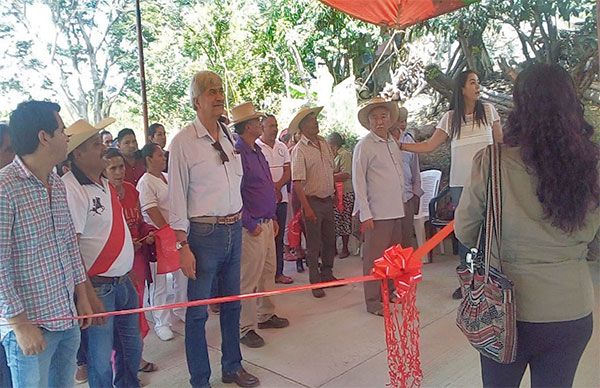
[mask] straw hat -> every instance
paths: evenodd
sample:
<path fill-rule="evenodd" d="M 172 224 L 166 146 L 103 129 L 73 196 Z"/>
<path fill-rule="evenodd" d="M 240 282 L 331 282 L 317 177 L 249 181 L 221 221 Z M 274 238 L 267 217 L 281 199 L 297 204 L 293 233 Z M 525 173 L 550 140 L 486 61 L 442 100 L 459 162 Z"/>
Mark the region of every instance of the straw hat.
<path fill-rule="evenodd" d="M 116 119 L 109 117 L 104 119 L 100 122 L 93 126 L 87 121 L 83 119 L 78 120 L 64 130 L 69 137 L 67 153 L 69 154 L 87 140 L 109 125 L 114 123 Z"/>
<path fill-rule="evenodd" d="M 323 107 L 302 107 L 296 114 L 290 123 L 288 127 L 288 135 L 292 136 L 299 130 L 298 126 L 301 121 L 307 116 L 312 113 L 318 116 L 318 114 L 322 111 Z"/>
<path fill-rule="evenodd" d="M 383 107 L 387 108 L 390 113 L 390 121 L 393 125 L 398 119 L 399 115 L 399 111 L 398 106 L 396 101 L 387 101 L 380 97 L 376 97 L 371 99 L 362 105 L 358 112 L 358 119 L 361 124 L 365 128 L 369 129 L 369 123 L 368 116 L 372 109 L 379 107 Z"/>
<path fill-rule="evenodd" d="M 257 112 L 254 106 L 251 102 L 246 102 L 236 106 L 231 109 L 230 127 L 243 122 L 264 116 L 264 113 L 260 112 Z"/>

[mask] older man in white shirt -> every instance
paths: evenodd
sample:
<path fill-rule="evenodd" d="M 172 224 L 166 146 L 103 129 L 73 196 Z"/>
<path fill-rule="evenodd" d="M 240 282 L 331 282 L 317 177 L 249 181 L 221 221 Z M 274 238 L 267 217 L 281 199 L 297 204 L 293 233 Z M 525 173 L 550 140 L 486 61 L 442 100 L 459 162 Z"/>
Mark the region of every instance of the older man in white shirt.
<path fill-rule="evenodd" d="M 395 102 L 387 102 L 381 98 L 374 98 L 365 104 L 358 112 L 358 118 L 361 124 L 371 132 L 359 141 L 354 150 L 352 173 L 352 179 L 355 195 L 355 204 L 353 214 L 358 214 L 365 242 L 363 250 L 363 274 L 369 274 L 375 260 L 383 255 L 385 249 L 402 241 L 401 219 L 405 216 L 403 201 L 404 183 L 402 154 L 398 145 L 389 133 L 389 128 L 398 120 L 398 108 Z M 383 309 L 380 286 L 377 282 L 366 282 L 364 288 L 367 312 L 377 315 L 383 316 Z"/>
<path fill-rule="evenodd" d="M 224 110 L 224 94 L 221 78 L 214 72 L 202 71 L 195 74 L 192 80 L 190 90 L 192 104 L 196 114 L 195 120 L 182 129 L 171 142 L 169 165 L 169 221 L 176 234 L 182 272 L 188 277 L 188 300 L 193 301 L 211 297 L 211 287 L 216 277 L 219 296 L 238 295 L 240 291 L 240 263 L 242 230 L 241 219 L 242 199 L 240 189 L 242 170 L 241 159 L 234 151 L 231 135 L 225 126 L 218 121 Z M 222 381 L 244 387 L 253 387 L 259 385 L 259 379 L 242 369 L 239 337 L 240 301 L 222 304 L 220 309 Z M 187 361 L 193 387 L 208 387 L 211 373 L 205 331 L 205 324 L 208 317 L 206 305 L 187 308 L 185 340 Z"/>

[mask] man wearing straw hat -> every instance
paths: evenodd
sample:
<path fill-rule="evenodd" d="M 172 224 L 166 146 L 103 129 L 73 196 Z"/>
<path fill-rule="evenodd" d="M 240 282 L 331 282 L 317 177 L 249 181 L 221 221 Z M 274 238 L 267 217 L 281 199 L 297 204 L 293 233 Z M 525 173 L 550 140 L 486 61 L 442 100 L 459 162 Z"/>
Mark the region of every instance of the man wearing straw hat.
<path fill-rule="evenodd" d="M 355 195 L 354 214 L 358 214 L 361 224 L 361 230 L 364 234 L 363 263 L 363 274 L 370 274 L 375 259 L 381 257 L 386 249 L 401 242 L 402 236 L 401 220 L 405 216 L 403 202 L 404 183 L 402 154 L 397 143 L 389 133 L 390 126 L 398 120 L 398 106 L 395 102 L 376 97 L 364 104 L 358 112 L 358 121 L 371 132 L 360 140 L 354 149 L 352 179 Z M 373 314 L 383 316 L 383 309 L 380 284 L 376 282 L 368 282 L 363 285 L 367 311 Z"/>
<path fill-rule="evenodd" d="M 299 131 L 302 136 L 292 152 L 292 178 L 294 185 L 294 190 L 300 201 L 303 213 L 307 248 L 307 261 L 309 268 L 309 278 L 310 284 L 337 280 L 333 275 L 333 267 L 335 252 L 335 223 L 333 206 L 334 184 L 334 156 L 327 142 L 319 135 L 319 127 L 317 116 L 323 107 L 308 108 L 304 107 L 299 110 L 292 120 L 287 130 L 292 135 Z M 321 298 L 325 296 L 324 289 L 313 289 L 312 293 L 314 297 Z M 319 254 L 321 258 L 321 265 L 319 265 Z"/>
<path fill-rule="evenodd" d="M 95 127 L 84 120 L 78 120 L 65 130 L 69 136 L 68 157 L 71 162 L 71 170 L 62 177 L 66 187 L 69 207 L 79 242 L 82 257 L 91 283 L 105 311 L 117 311 L 138 308 L 138 295 L 129 274 L 133 266 L 134 252 L 133 242 L 116 191 L 101 174 L 105 168 L 104 156 L 106 148 L 98 131 L 115 121 L 109 117 Z M 140 386 L 137 376 L 142 350 L 142 345 L 137 313 L 114 317 L 104 318 L 100 324 L 92 326 L 86 330 L 88 351 L 87 358 L 88 382 L 91 388 L 109 387 L 113 385 L 132 387 Z M 114 378 L 111 357 L 114 348 L 116 352 Z"/>
<path fill-rule="evenodd" d="M 275 288 L 276 259 L 275 240 L 279 227 L 276 216 L 276 194 L 268 163 L 261 149 L 255 142 L 263 132 L 260 119 L 264 115 L 256 111 L 252 103 L 248 102 L 234 107 L 231 112 L 231 125 L 239 136 L 235 147 L 241 158 L 243 169 L 241 191 L 243 204 L 242 211 L 242 223 L 241 294 L 268 291 Z M 240 343 L 255 349 L 264 345 L 264 339 L 257 333 L 257 329 L 282 328 L 289 326 L 289 321 L 274 314 L 275 307 L 270 298 L 264 297 L 257 300 L 249 299 L 243 301 L 240 322 Z"/>
<path fill-rule="evenodd" d="M 242 240 L 242 198 L 240 188 L 243 173 L 240 155 L 235 152 L 231 134 L 219 120 L 224 111 L 225 99 L 221 77 L 210 71 L 200 71 L 194 75 L 190 87 L 191 102 L 197 116 L 173 138 L 170 148 L 169 173 L 169 222 L 176 234 L 182 272 L 188 277 L 188 299 L 192 301 L 210 298 L 213 281 L 217 278 L 217 296 L 239 295 L 240 291 L 240 260 Z M 240 319 L 240 301 L 220 304 L 221 356 L 222 381 L 244 387 L 253 387 L 259 385 L 259 379 L 245 371 L 241 364 L 239 327 Z M 207 305 L 186 308 L 185 343 L 190 382 L 193 387 L 208 387 L 211 373 L 205 330 L 205 325 L 208 317 Z"/>
<path fill-rule="evenodd" d="M 48 386 L 74 386 L 75 359 L 80 340 L 80 329 L 75 321 L 67 320 L 37 324 L 32 321 L 88 314 L 92 312 L 87 296 L 85 270 L 82 264 L 75 234 L 68 210 L 65 186 L 51 168 L 66 158 L 68 138 L 65 134 L 58 104 L 42 101 L 28 101 L 20 104 L 11 114 L 9 129 L 12 146 L 17 155 L 12 162 L 0 171 L 0 312 L 0 331 L 12 377 L 13 387 Z M 80 327 L 86 328 L 91 321 L 85 320 Z"/>

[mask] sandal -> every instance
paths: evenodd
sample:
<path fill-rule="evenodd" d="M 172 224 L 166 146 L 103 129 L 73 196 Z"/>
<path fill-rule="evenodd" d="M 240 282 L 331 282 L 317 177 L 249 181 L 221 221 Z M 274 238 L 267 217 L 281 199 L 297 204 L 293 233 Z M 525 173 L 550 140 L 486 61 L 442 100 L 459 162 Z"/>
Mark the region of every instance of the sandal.
<path fill-rule="evenodd" d="M 290 284 L 294 282 L 292 278 L 282 274 L 275 277 L 275 283 L 284 284 Z"/>
<path fill-rule="evenodd" d="M 139 372 L 144 372 L 148 373 L 157 371 L 158 369 L 157 365 L 153 363 L 143 360 L 142 359 L 141 367 L 140 365 Z"/>

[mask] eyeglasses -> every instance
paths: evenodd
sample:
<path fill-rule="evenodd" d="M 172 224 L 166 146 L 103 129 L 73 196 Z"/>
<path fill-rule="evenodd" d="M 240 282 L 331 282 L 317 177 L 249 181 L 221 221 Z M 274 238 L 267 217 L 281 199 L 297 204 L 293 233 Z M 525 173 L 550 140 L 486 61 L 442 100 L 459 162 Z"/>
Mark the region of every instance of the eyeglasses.
<path fill-rule="evenodd" d="M 223 148 L 219 141 L 215 141 L 215 142 L 211 144 L 213 148 L 215 148 L 219 153 L 220 158 L 223 164 L 226 162 L 229 162 L 229 158 L 228 156 L 223 149 Z"/>

